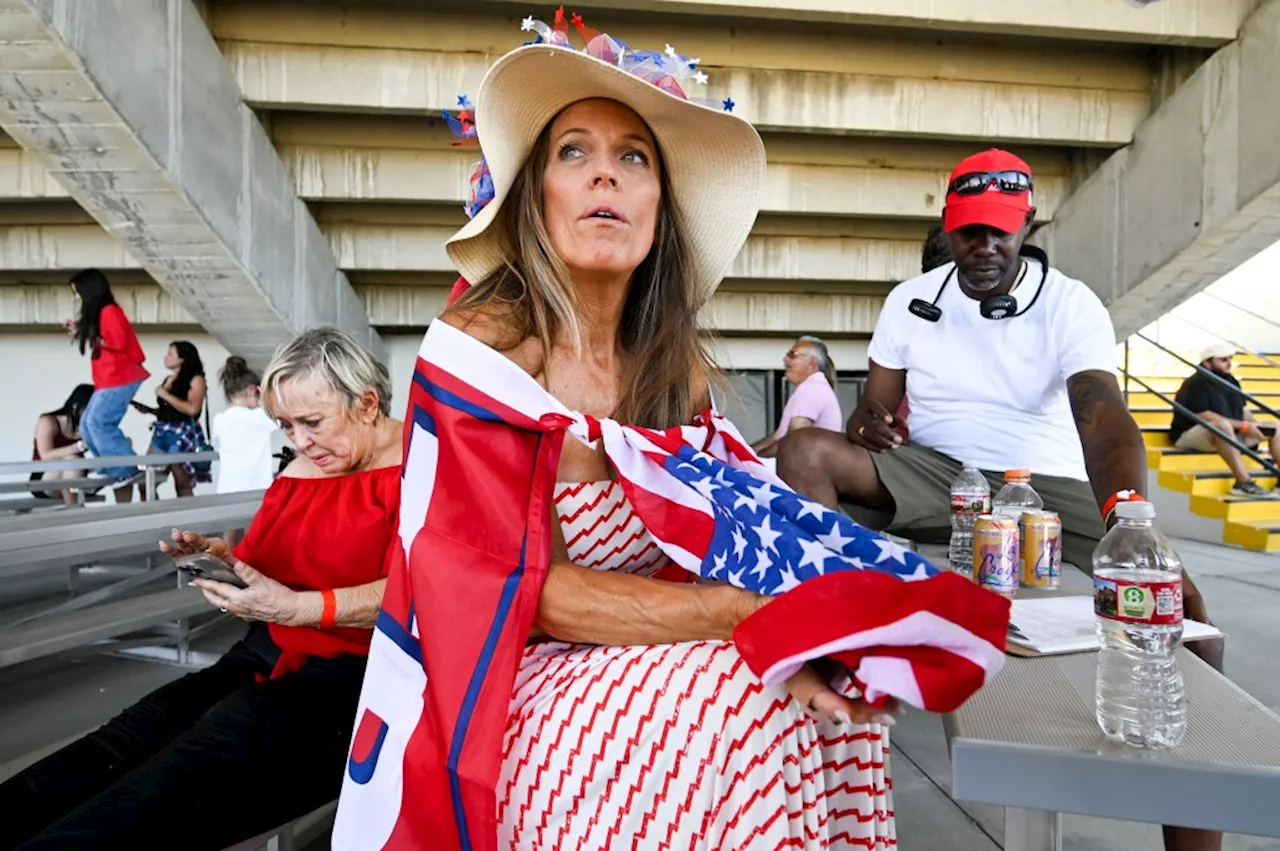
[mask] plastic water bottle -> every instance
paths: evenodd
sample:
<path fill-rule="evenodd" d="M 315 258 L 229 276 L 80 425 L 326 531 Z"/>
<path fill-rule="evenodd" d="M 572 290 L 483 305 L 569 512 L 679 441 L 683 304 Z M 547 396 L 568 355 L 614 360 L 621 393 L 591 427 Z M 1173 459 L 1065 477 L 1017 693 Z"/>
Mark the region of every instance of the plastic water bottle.
<path fill-rule="evenodd" d="M 1025 529 L 1022 519 L 1024 512 L 1043 509 L 1043 501 L 1030 484 L 1031 476 L 1030 471 L 1024 468 L 1006 470 L 1005 483 L 997 493 L 992 504 L 992 513 L 996 516 L 1009 518 L 1018 523 L 1019 531 L 1018 563 L 1021 563 L 1025 540 Z"/>
<path fill-rule="evenodd" d="M 973 579 L 973 564 L 972 555 L 974 522 L 978 517 L 991 511 L 990 488 L 985 477 L 973 462 L 965 462 L 963 469 L 953 482 L 950 490 L 952 530 L 949 547 L 949 562 L 952 570 Z"/>
<path fill-rule="evenodd" d="M 1097 628 L 1101 645 L 1096 682 L 1096 718 L 1106 736 L 1137 747 L 1158 748 L 1177 746 L 1185 734 L 1187 712 L 1183 680 L 1174 655 L 1183 631 L 1182 564 L 1166 538 L 1153 525 L 1156 509 L 1147 502 L 1122 502 L 1116 507 L 1117 523 L 1097 545 L 1093 556 Z"/>
<path fill-rule="evenodd" d="M 1005 472 L 1005 484 L 997 493 L 993 501 L 992 513 L 998 516 L 1004 516 L 1019 520 L 1025 511 L 1043 509 L 1043 501 L 1031 486 L 1031 475 L 1028 469 L 1012 469 Z"/>

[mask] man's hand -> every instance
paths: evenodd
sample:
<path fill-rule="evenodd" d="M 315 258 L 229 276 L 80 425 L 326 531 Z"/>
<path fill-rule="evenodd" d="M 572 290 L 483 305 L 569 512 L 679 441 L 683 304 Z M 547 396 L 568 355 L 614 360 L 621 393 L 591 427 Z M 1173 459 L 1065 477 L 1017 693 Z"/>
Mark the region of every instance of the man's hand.
<path fill-rule="evenodd" d="M 1251 442 L 1260 443 L 1264 442 L 1266 437 L 1258 426 L 1252 422 L 1243 422 L 1239 432 L 1240 438 L 1242 442 L 1247 443 Z"/>
<path fill-rule="evenodd" d="M 902 437 L 894 431 L 895 427 L 901 427 L 902 422 L 881 404 L 873 400 L 869 401 L 864 398 L 848 421 L 847 434 L 849 441 L 874 453 L 898 448 L 902 443 Z"/>

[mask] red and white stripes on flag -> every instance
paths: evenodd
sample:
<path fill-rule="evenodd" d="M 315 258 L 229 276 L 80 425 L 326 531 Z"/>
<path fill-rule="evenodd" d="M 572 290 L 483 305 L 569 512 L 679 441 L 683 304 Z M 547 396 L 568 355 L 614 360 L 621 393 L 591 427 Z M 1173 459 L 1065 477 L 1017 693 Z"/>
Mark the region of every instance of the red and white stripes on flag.
<path fill-rule="evenodd" d="M 403 559 L 392 567 L 373 643 L 334 834 L 337 849 L 389 848 L 494 849 L 499 746 L 514 680 L 550 561 L 554 518 L 553 493 L 563 439 L 601 444 L 634 510 L 667 557 L 700 578 L 779 597 L 739 626 L 733 637 L 746 663 L 772 685 L 809 660 L 825 657 L 842 663 L 871 702 L 890 696 L 931 711 L 953 710 L 1002 667 L 1009 603 L 952 573 L 941 573 L 915 554 L 792 491 L 759 462 L 732 424 L 708 410 L 691 425 L 659 431 L 600 420 L 568 410 L 507 358 L 441 321 L 434 322 L 422 343 L 407 411 L 400 533 Z"/>

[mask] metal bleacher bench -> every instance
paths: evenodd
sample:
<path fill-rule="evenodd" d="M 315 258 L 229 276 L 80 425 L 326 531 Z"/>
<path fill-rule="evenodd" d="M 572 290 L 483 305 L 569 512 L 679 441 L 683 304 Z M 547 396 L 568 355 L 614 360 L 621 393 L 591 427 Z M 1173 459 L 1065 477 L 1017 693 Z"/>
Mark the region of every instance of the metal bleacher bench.
<path fill-rule="evenodd" d="M 159 502 L 134 503 L 74 511 L 0 518 L 0 596 L 11 579 L 69 569 L 72 577 L 84 566 L 110 561 L 131 560 L 138 563 L 159 555 L 157 545 L 174 528 L 210 534 L 247 526 L 261 502 L 263 491 L 205 496 Z M 142 588 L 174 573 L 170 560 L 157 558 L 158 566 L 143 566 L 122 580 L 13 621 L 0 624 L 0 668 L 170 622 L 185 624 L 185 619 L 210 610 L 197 589 L 177 587 L 141 592 Z"/>

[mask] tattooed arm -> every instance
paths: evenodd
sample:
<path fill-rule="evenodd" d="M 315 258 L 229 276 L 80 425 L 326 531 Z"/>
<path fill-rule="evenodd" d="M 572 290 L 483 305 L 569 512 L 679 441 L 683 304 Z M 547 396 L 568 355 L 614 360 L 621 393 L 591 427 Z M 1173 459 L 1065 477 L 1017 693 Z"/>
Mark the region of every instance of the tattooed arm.
<path fill-rule="evenodd" d="M 1086 370 L 1071 376 L 1067 381 L 1069 400 L 1082 446 L 1088 475 L 1096 499 L 1100 507 L 1114 494 L 1121 490 L 1131 489 L 1145 494 L 1147 482 L 1146 449 L 1139 429 L 1127 409 L 1116 378 L 1112 373 L 1099 370 Z"/>
<path fill-rule="evenodd" d="M 1067 381 L 1069 400 L 1082 446 L 1089 479 L 1099 507 L 1119 490 L 1132 489 L 1145 494 L 1147 481 L 1146 448 L 1139 429 L 1126 407 L 1116 378 L 1112 373 L 1098 370 L 1086 370 L 1071 376 Z M 1188 618 L 1209 623 L 1205 602 L 1197 587 L 1184 570 L 1183 578 L 1184 610 Z M 1221 639 L 1192 642 L 1188 648 L 1217 670 L 1222 671 L 1224 643 Z"/>

